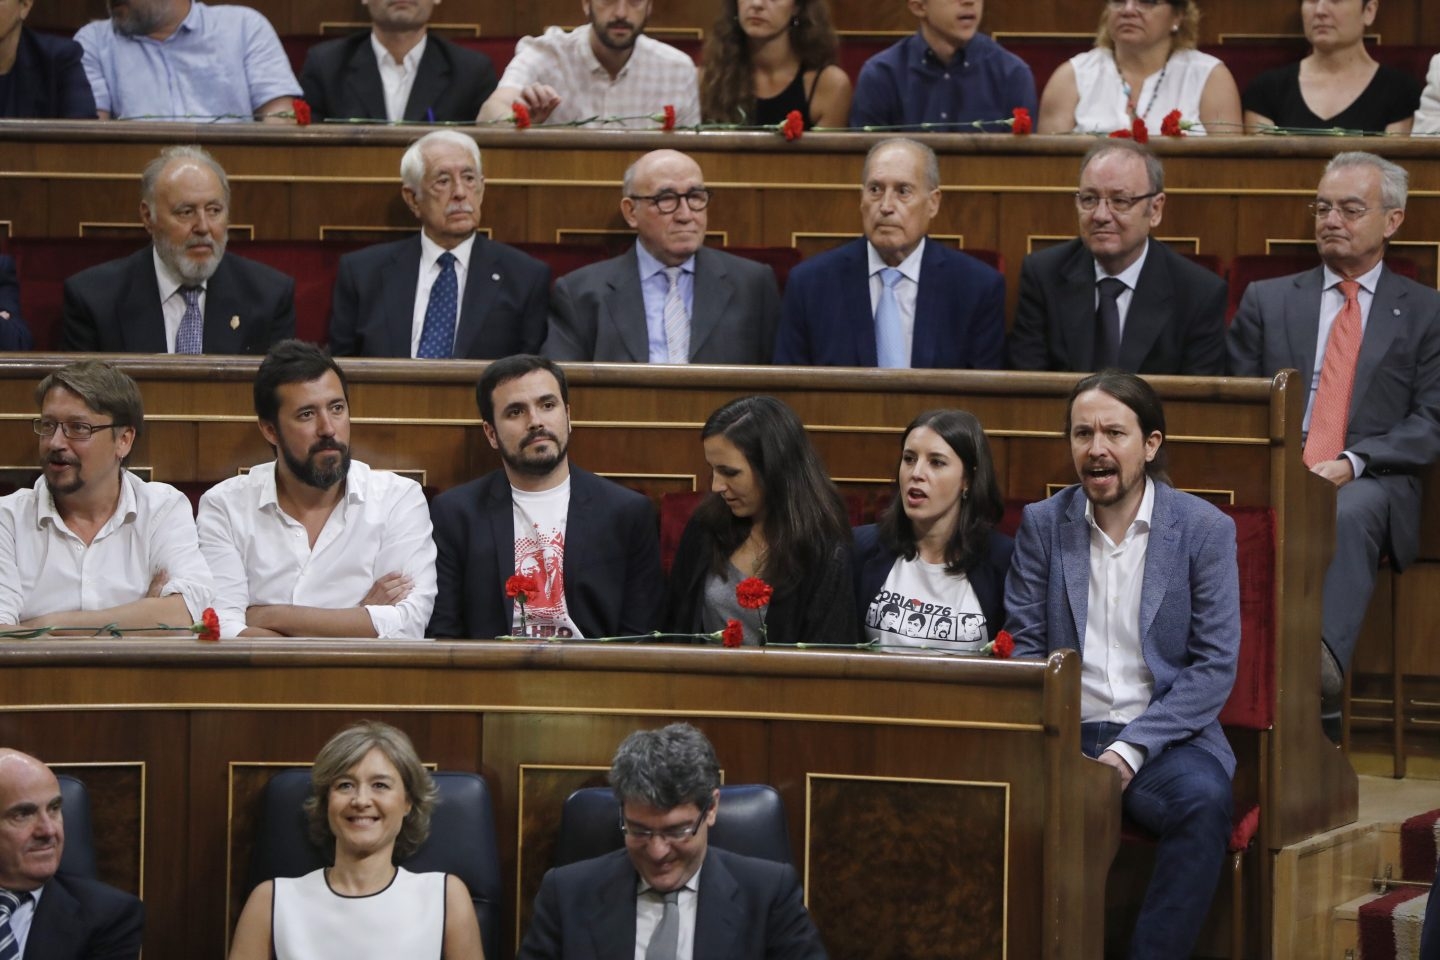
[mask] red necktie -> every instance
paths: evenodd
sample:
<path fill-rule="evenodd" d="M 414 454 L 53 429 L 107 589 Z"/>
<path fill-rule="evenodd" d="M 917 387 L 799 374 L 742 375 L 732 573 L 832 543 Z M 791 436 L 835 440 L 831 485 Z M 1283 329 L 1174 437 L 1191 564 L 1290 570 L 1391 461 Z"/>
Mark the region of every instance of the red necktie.
<path fill-rule="evenodd" d="M 1343 452 L 1356 367 L 1362 338 L 1361 311 L 1358 299 L 1359 284 L 1353 280 L 1343 280 L 1338 285 L 1345 298 L 1345 303 L 1333 321 L 1324 352 L 1320 381 L 1314 401 L 1308 435 L 1303 452 L 1303 461 L 1309 468 L 1320 462 L 1337 458 Z"/>

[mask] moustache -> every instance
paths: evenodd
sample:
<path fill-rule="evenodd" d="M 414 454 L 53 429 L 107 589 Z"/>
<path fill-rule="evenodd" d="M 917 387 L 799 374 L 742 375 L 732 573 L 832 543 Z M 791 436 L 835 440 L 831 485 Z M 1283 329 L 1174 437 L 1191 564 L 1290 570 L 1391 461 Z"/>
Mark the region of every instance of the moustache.
<path fill-rule="evenodd" d="M 474 214 L 474 209 L 469 203 L 462 203 L 460 204 L 454 204 L 447 207 L 446 212 L 447 216 L 457 214 Z"/>
<path fill-rule="evenodd" d="M 346 452 L 349 447 L 331 438 L 323 438 L 312 445 L 309 451 L 311 455 L 327 450 L 331 450 L 342 453 Z"/>
<path fill-rule="evenodd" d="M 536 431 L 528 436 L 522 443 L 522 448 L 540 440 L 550 440 L 558 445 L 558 439 L 554 434 L 547 430 L 542 429 Z"/>
<path fill-rule="evenodd" d="M 62 454 L 56 453 L 47 457 L 45 462 L 48 464 L 68 466 L 78 466 L 79 463 L 78 458 L 68 457 Z"/>
<path fill-rule="evenodd" d="M 627 20 L 621 19 L 617 20 L 613 20 L 606 24 L 606 30 L 612 30 L 621 28 L 631 30 L 635 29 L 634 25 Z"/>

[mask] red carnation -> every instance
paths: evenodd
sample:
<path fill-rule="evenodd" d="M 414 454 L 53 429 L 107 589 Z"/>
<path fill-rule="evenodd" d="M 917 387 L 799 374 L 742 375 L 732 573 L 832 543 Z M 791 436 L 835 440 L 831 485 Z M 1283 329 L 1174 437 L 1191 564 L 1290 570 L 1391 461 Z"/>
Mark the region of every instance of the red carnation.
<path fill-rule="evenodd" d="M 1181 112 L 1178 108 L 1168 113 L 1162 120 L 1161 131 L 1162 135 L 1174 137 L 1182 137 L 1186 135 L 1181 120 Z"/>
<path fill-rule="evenodd" d="M 780 131 L 787 141 L 798 140 L 802 136 L 804 129 L 804 122 L 801 113 L 797 110 L 792 110 L 787 115 L 780 127 Z"/>
<path fill-rule="evenodd" d="M 1132 139 L 1132 134 L 1129 129 L 1118 129 L 1108 134 L 1109 138 L 1120 139 Z"/>
<path fill-rule="evenodd" d="M 1012 112 L 1012 133 L 1017 136 L 1028 135 L 1033 131 L 1033 121 L 1027 108 L 1017 107 Z"/>
<path fill-rule="evenodd" d="M 662 120 L 663 124 L 662 129 L 666 133 L 674 130 L 676 126 L 676 111 L 674 106 L 668 104 L 663 107 L 663 113 Z"/>
<path fill-rule="evenodd" d="M 995 637 L 992 646 L 992 656 L 1001 659 L 1009 659 L 1013 653 L 1014 643 L 1013 638 L 1009 632 L 1002 629 Z"/>
<path fill-rule="evenodd" d="M 191 629 L 197 634 L 199 640 L 203 642 L 217 642 L 220 638 L 220 624 L 218 616 L 213 608 L 204 608 L 200 621 L 193 625 Z"/>
<path fill-rule="evenodd" d="M 1148 143 L 1149 137 L 1148 129 L 1143 119 L 1138 116 L 1134 118 L 1132 125 L 1132 134 L 1133 138 L 1137 143 L 1144 144 Z"/>
<path fill-rule="evenodd" d="M 522 604 L 528 601 L 532 595 L 538 592 L 538 584 L 533 576 L 516 574 L 511 576 L 506 580 L 505 587 L 506 597 L 513 599 L 518 599 Z"/>
<path fill-rule="evenodd" d="M 531 119 L 530 112 L 527 106 L 522 102 L 516 102 L 512 103 L 513 119 L 513 123 L 517 129 L 528 129 L 531 125 Z"/>
<path fill-rule="evenodd" d="M 296 123 L 300 126 L 306 126 L 311 124 L 311 109 L 304 99 L 294 99 L 292 102 L 292 109 Z"/>
<path fill-rule="evenodd" d="M 773 594 L 773 588 L 761 578 L 755 577 L 750 577 L 741 581 L 736 588 L 736 598 L 741 607 L 748 609 L 758 609 L 768 604 Z"/>
<path fill-rule="evenodd" d="M 722 643 L 724 647 L 731 648 L 742 647 L 744 632 L 740 621 L 733 619 L 728 619 L 722 633 Z"/>

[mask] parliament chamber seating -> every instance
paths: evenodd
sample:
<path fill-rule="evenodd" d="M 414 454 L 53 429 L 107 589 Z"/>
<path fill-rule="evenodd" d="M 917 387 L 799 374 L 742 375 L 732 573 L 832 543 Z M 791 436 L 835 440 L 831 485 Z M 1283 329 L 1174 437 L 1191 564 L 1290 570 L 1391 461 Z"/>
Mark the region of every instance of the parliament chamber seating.
<path fill-rule="evenodd" d="M 84 782 L 73 775 L 58 773 L 56 777 L 61 793 L 65 840 L 59 869 L 65 873 L 90 878 L 97 878 L 99 874 L 93 835 L 94 831 L 89 795 Z"/>

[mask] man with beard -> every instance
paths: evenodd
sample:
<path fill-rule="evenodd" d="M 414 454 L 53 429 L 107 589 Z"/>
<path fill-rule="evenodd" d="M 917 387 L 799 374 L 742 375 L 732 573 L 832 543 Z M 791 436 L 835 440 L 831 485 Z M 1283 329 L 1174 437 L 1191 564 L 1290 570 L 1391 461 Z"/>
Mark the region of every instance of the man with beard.
<path fill-rule="evenodd" d="M 358 250 L 341 258 L 335 283 L 329 327 L 330 351 L 337 356 L 491 359 L 519 352 L 538 350 L 544 339 L 550 275 L 547 265 L 507 245 L 476 235 L 485 187 L 480 154 L 473 138 L 454 130 L 437 130 L 411 144 L 401 160 L 402 197 L 423 228 L 419 235 Z"/>
<path fill-rule="evenodd" d="M 203 122 L 207 120 L 293 122 L 293 98 L 302 94 L 275 30 L 262 14 L 245 6 L 211 6 L 195 0 L 107 0 L 111 19 L 92 21 L 74 35 L 84 51 L 83 61 L 99 117 Z"/>
<path fill-rule="evenodd" d="M 693 126 L 701 122 L 695 63 L 678 49 L 644 35 L 653 0 L 581 0 L 587 23 L 567 33 L 559 26 L 549 27 L 541 36 L 522 38 L 494 93 L 486 101 L 477 119 L 482 122 L 507 120 L 517 104 L 526 107 L 531 123 L 570 123 L 594 118 L 609 125 L 653 130 L 664 107 L 673 105 L 677 126 Z"/>
<path fill-rule="evenodd" d="M 41 474 L 33 486 L 0 499 L 0 625 L 27 628 L 49 627 L 88 634 L 110 624 L 125 628 L 196 623 L 213 598 L 212 577 L 198 547 L 189 500 L 171 485 L 144 481 L 124 469 L 143 426 L 143 404 L 136 382 L 107 362 L 83 361 L 57 369 L 42 380 L 35 393 L 41 416 L 34 420 Z"/>
<path fill-rule="evenodd" d="M 230 189 L 224 169 L 199 146 L 175 146 L 164 149 L 142 172 L 140 214 L 153 243 L 135 254 L 84 270 L 65 281 L 61 348 L 71 351 L 200 354 L 257 354 L 294 333 L 294 279 L 266 266 L 225 252 L 230 215 Z"/>
<path fill-rule="evenodd" d="M 1006 584 L 1005 606 L 1015 657 L 1043 658 L 1059 650 L 1077 651 L 1081 658 L 1081 749 L 1116 770 L 1124 814 L 1158 838 L 1152 873 L 1129 946 L 1131 958 L 1189 957 L 1211 905 L 1230 836 L 1235 758 L 1217 718 L 1233 687 L 1241 632 L 1235 524 L 1210 503 L 1170 487 L 1164 466 L 1164 410 L 1151 385 L 1133 374 L 1108 369 L 1079 381 L 1067 405 L 1066 430 L 1079 483 L 1025 508 Z"/>
<path fill-rule="evenodd" d="M 567 451 L 571 428 L 565 373 L 552 361 L 536 355 L 516 355 L 490 363 L 477 384 L 476 394 L 485 437 L 500 456 L 503 468 L 443 493 L 432 502 L 439 589 L 429 633 L 437 639 L 512 636 L 565 639 L 642 634 L 656 629 L 662 588 L 656 519 L 648 498 L 569 464 Z M 505 583 L 513 574 L 544 571 L 526 592 L 525 606 L 506 596 Z"/>
<path fill-rule="evenodd" d="M 351 459 L 348 384 L 341 368 L 315 345 L 288 339 L 272 348 L 261 363 L 253 388 L 259 430 L 276 451 L 276 459 L 214 486 L 202 496 L 198 516 L 200 546 L 216 578 L 216 608 L 223 637 L 260 636 L 422 638 L 435 598 L 435 551 L 425 497 L 417 482 Z"/>

